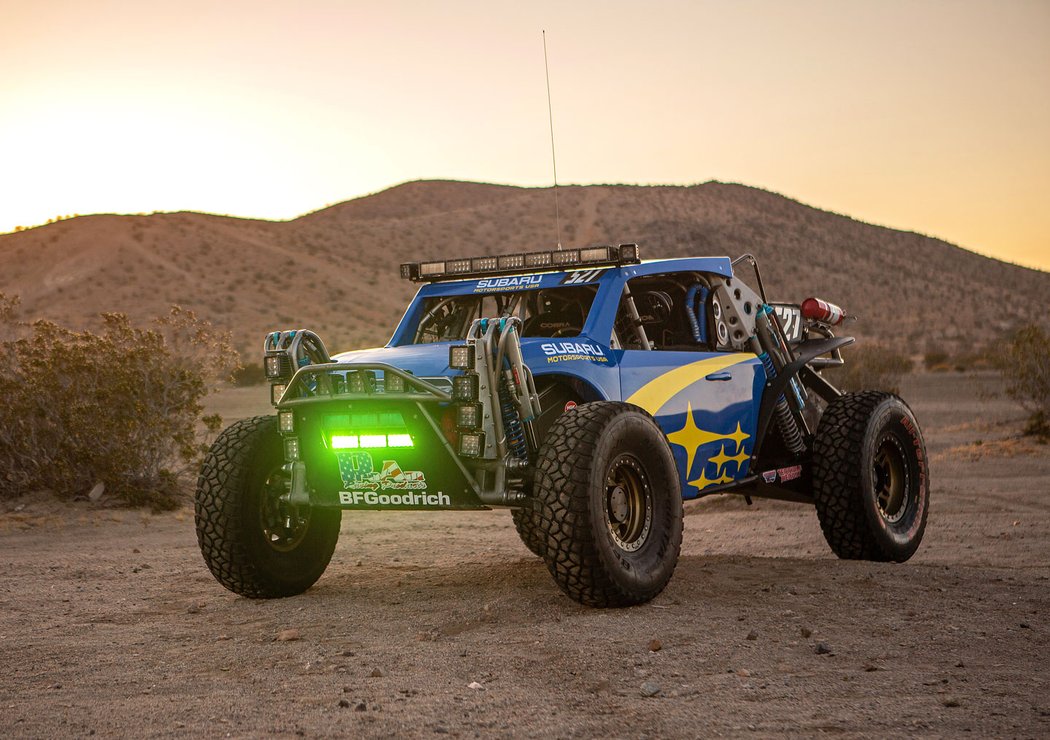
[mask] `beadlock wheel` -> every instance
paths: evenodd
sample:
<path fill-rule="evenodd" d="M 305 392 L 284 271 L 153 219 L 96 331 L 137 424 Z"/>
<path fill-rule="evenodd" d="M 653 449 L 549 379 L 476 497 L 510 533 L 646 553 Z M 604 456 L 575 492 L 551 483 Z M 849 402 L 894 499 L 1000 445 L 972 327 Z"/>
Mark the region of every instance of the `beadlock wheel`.
<path fill-rule="evenodd" d="M 644 468 L 633 455 L 623 454 L 613 462 L 606 480 L 606 494 L 604 498 L 606 521 L 611 536 L 616 545 L 626 552 L 634 552 L 643 546 L 652 528 L 653 512 L 652 491 Z"/>
<path fill-rule="evenodd" d="M 817 430 L 813 452 L 813 496 L 822 530 L 830 547 L 840 558 L 904 562 L 916 552 L 923 537 L 929 510 L 929 474 L 924 441 L 914 416 L 905 402 L 895 395 L 876 391 L 843 394 L 827 406 Z"/>
<path fill-rule="evenodd" d="M 295 507 L 287 502 L 288 481 L 283 469 L 284 453 L 275 415 L 242 420 L 232 425 L 219 436 L 205 457 L 195 494 L 195 524 L 201 552 L 210 571 L 223 586 L 235 593 L 252 598 L 276 598 L 302 593 L 317 581 L 329 563 L 339 535 L 341 511 L 335 508 Z"/>
<path fill-rule="evenodd" d="M 553 579 L 566 594 L 584 605 L 604 607 L 621 607 L 647 602 L 662 592 L 675 570 L 682 541 L 683 515 L 679 476 L 667 440 L 653 419 L 639 407 L 623 403 L 595 402 L 580 405 L 560 417 L 551 428 L 539 452 L 534 485 L 535 515 L 545 542 L 542 554 Z"/>

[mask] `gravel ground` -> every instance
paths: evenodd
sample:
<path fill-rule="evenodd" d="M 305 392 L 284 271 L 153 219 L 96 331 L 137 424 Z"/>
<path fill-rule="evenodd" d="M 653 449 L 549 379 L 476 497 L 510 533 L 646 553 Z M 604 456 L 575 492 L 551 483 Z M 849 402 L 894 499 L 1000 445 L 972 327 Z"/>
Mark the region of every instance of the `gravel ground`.
<path fill-rule="evenodd" d="M 22 737 L 204 735 L 208 736 L 431 735 L 643 736 L 776 735 L 1050 735 L 1050 623 L 1050 450 L 1015 439 L 1020 415 L 1002 400 L 983 398 L 965 377 L 926 375 L 910 379 L 905 390 L 927 435 L 934 488 L 925 544 L 907 565 L 838 562 L 825 545 L 813 510 L 804 506 L 721 497 L 688 505 L 682 559 L 668 589 L 649 605 L 615 611 L 582 608 L 561 595 L 542 564 L 519 543 L 507 513 L 346 513 L 334 562 L 316 586 L 300 598 L 259 602 L 236 597 L 214 582 L 200 558 L 189 510 L 161 515 L 45 501 L 7 503 L 0 513 L 0 701 L 5 734 Z M 251 412 L 247 394 L 222 400 L 229 417 Z"/>

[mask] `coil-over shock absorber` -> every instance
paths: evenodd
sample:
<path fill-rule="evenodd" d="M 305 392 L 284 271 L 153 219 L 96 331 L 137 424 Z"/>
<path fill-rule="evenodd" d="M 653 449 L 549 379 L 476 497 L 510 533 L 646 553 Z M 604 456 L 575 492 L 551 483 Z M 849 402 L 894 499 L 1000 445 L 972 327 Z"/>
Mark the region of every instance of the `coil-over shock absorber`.
<path fill-rule="evenodd" d="M 506 373 L 502 373 L 498 392 L 506 440 L 508 448 L 515 457 L 523 461 L 528 461 L 528 447 L 524 429 L 513 399 Z"/>
<path fill-rule="evenodd" d="M 784 364 L 783 354 L 786 350 L 781 346 L 771 322 L 772 308 L 764 304 L 756 311 L 755 324 L 755 335 L 751 338 L 755 351 L 763 365 L 769 381 L 777 376 L 777 363 L 773 359 L 772 354 L 776 354 L 780 365 Z M 804 451 L 805 443 L 798 422 L 790 410 L 786 396 L 781 394 L 774 407 L 774 415 L 786 446 L 793 453 L 798 454 Z M 800 406 L 804 403 L 803 391 L 795 380 L 791 382 L 791 387 Z"/>

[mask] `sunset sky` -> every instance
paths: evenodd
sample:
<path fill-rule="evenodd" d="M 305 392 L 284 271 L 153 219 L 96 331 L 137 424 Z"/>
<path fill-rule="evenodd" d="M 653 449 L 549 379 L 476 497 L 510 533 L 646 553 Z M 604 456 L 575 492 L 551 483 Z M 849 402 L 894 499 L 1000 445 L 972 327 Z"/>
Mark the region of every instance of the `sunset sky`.
<path fill-rule="evenodd" d="M 548 186 L 551 170 L 541 29 L 547 29 L 559 177 L 562 183 L 690 184 L 715 179 L 758 186 L 867 221 L 933 235 L 973 250 L 1029 266 L 1050 269 L 1050 0 L 882 0 L 594 2 L 291 2 L 92 0 L 0 0 L 0 231 L 39 224 L 56 215 L 191 210 L 282 220 L 411 179 L 442 178 Z"/>

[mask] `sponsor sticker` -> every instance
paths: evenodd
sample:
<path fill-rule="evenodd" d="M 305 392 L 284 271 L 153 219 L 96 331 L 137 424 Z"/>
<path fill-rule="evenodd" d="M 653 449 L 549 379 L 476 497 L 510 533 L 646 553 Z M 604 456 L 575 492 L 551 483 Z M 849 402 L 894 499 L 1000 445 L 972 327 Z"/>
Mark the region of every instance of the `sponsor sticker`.
<path fill-rule="evenodd" d="M 538 275 L 526 275 L 528 276 L 509 277 L 491 278 L 479 280 L 474 288 L 474 292 L 490 292 L 513 291 L 538 285 L 542 282 L 544 276 Z"/>
<path fill-rule="evenodd" d="M 776 469 L 771 471 L 765 471 L 761 474 L 765 483 L 770 484 L 774 483 L 777 478 L 777 473 Z"/>
<path fill-rule="evenodd" d="M 776 473 L 779 475 L 781 482 L 787 482 L 801 478 L 802 468 L 801 464 L 793 466 L 777 469 Z"/>
<path fill-rule="evenodd" d="M 380 471 L 375 471 L 371 455 L 367 452 L 337 452 L 340 475 L 346 489 L 389 490 L 427 490 L 427 485 L 424 474 L 420 471 L 403 471 L 396 460 L 384 460 Z"/>
<path fill-rule="evenodd" d="M 541 344 L 541 349 L 549 364 L 577 360 L 589 360 L 595 362 L 609 362 L 600 346 L 586 342 L 562 341 L 564 342 L 550 342 Z"/>
<path fill-rule="evenodd" d="M 395 506 L 451 506 L 450 496 L 442 492 L 435 493 L 417 492 L 393 493 L 381 493 L 374 491 L 344 491 L 339 493 L 339 501 L 341 505 Z"/>
<path fill-rule="evenodd" d="M 567 412 L 577 407 L 577 402 L 570 400 L 564 405 L 564 412 Z"/>

